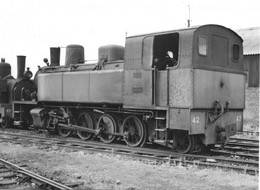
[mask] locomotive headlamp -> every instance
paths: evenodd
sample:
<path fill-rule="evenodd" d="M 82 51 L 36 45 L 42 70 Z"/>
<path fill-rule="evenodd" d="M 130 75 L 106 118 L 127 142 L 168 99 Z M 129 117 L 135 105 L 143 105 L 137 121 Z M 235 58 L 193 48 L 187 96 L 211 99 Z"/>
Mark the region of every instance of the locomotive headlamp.
<path fill-rule="evenodd" d="M 33 75 L 31 71 L 30 72 L 29 68 L 28 66 L 27 71 L 24 72 L 24 77 L 25 79 L 30 80 L 31 79 Z"/>

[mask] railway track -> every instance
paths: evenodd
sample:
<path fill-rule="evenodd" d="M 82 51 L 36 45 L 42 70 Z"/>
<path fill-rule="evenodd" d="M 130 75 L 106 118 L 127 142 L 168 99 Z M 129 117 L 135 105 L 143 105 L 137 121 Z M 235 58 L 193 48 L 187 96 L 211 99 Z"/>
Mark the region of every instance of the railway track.
<path fill-rule="evenodd" d="M 244 134 L 249 135 L 259 136 L 259 132 L 257 131 L 243 131 L 241 132 L 237 132 L 238 135 L 240 135 Z"/>
<path fill-rule="evenodd" d="M 259 154 L 259 140 L 257 139 L 253 139 L 243 138 L 233 137 L 229 143 L 227 144 L 226 148 L 229 148 L 230 150 L 234 149 L 234 151 L 242 151 L 250 153 L 254 153 Z"/>
<path fill-rule="evenodd" d="M 253 139 L 241 137 L 232 137 L 230 140 L 230 141 L 223 149 L 219 146 L 217 146 L 213 149 L 211 149 L 211 152 L 220 153 L 220 154 L 224 154 L 235 157 L 239 158 L 250 159 L 258 161 L 259 159 L 259 140 L 257 139 Z"/>
<path fill-rule="evenodd" d="M 37 185 L 38 187 L 46 189 L 51 189 L 49 188 L 60 190 L 71 190 L 73 189 L 69 187 L 59 183 L 32 172 L 24 168 L 0 158 L 0 188 L 3 187 L 10 189 L 19 189 L 19 185 L 20 185 L 26 182 L 27 183 L 27 188 L 30 189 L 32 188 L 32 183 Z"/>
<path fill-rule="evenodd" d="M 135 158 L 155 161 L 158 163 L 162 162 L 166 162 L 172 165 L 182 164 L 183 165 L 195 165 L 199 167 L 208 167 L 221 168 L 227 170 L 233 170 L 254 175 L 259 173 L 259 168 L 258 155 L 254 155 L 245 153 L 240 153 L 241 155 L 226 150 L 221 150 L 217 151 L 218 147 L 203 155 L 187 154 L 182 154 L 176 153 L 171 150 L 161 146 L 156 146 L 156 150 L 153 144 L 148 144 L 144 147 L 138 148 L 132 148 L 120 143 L 116 144 L 105 144 L 100 142 L 94 141 L 85 141 L 77 140 L 73 138 L 64 138 L 42 137 L 22 134 L 12 133 L 0 132 L 0 142 L 27 143 L 32 143 L 44 145 L 48 147 L 53 146 L 58 146 L 62 148 L 67 148 L 81 151 L 96 152 L 100 152 L 108 154 L 116 154 L 134 157 Z M 244 154 L 244 158 L 242 155 Z"/>

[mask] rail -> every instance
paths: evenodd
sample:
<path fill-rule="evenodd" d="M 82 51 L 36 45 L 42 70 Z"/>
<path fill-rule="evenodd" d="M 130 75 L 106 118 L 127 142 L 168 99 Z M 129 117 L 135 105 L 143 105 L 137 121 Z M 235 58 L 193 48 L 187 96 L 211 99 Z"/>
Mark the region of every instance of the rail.
<path fill-rule="evenodd" d="M 8 168 L 13 170 L 17 172 L 25 175 L 30 177 L 35 180 L 41 183 L 43 183 L 48 184 L 48 185 L 56 188 L 60 190 L 71 190 L 73 189 L 64 185 L 49 179 L 34 173 L 30 171 L 16 165 L 12 163 L 7 161 L 0 158 L 0 163 Z"/>

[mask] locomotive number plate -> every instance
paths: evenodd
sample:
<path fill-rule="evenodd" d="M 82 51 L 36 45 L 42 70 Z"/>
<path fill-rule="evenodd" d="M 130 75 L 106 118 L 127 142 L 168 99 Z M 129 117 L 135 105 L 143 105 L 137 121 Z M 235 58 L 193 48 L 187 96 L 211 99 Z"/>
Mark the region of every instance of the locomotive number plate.
<path fill-rule="evenodd" d="M 140 72 L 135 72 L 137 73 L 133 73 L 133 78 L 142 78 L 142 73 Z"/>
<path fill-rule="evenodd" d="M 141 87 L 133 87 L 132 90 L 133 93 L 143 93 L 143 88 Z"/>

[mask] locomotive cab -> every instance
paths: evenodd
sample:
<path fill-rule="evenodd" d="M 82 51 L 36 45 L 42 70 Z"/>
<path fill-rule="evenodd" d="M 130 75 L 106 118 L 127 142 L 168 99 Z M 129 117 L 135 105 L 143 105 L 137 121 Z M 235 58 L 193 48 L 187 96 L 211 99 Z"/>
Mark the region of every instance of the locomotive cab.
<path fill-rule="evenodd" d="M 124 81 L 124 108 L 133 108 L 157 110 L 154 118 L 149 122 L 148 133 L 149 139 L 153 142 L 172 142 L 173 147 L 178 151 L 186 153 L 198 150 L 203 146 L 212 145 L 218 143 L 225 144 L 231 136 L 242 130 L 243 112 L 245 104 L 245 79 L 242 60 L 243 56 L 242 39 L 236 33 L 229 29 L 218 25 L 206 25 L 204 26 L 139 36 L 129 37 L 126 42 Z"/>

